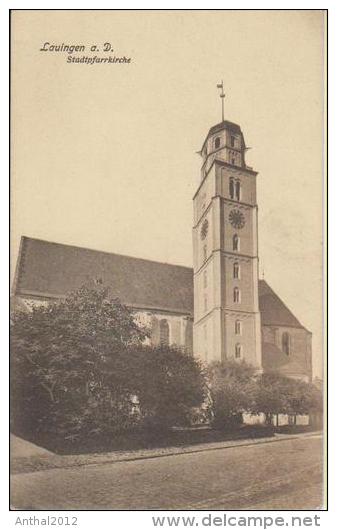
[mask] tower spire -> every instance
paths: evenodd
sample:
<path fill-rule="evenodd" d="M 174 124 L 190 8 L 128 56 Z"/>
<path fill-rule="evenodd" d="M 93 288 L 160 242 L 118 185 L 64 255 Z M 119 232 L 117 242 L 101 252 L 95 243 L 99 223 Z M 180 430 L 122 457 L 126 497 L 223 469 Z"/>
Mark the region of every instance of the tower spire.
<path fill-rule="evenodd" d="M 224 120 L 224 100 L 225 96 L 224 89 L 223 81 L 222 79 L 221 84 L 217 84 L 217 88 L 222 90 L 221 91 L 220 95 L 222 106 L 222 123 Z"/>

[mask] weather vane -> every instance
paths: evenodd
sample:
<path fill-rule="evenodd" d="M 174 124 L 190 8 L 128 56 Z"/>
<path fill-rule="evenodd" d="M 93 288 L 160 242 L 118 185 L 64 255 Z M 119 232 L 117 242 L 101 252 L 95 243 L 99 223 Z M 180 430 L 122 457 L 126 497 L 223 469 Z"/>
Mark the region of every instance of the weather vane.
<path fill-rule="evenodd" d="M 221 91 L 220 95 L 222 106 L 222 121 L 224 121 L 224 101 L 225 95 L 224 90 L 223 81 L 221 81 L 221 84 L 217 84 L 217 88 L 222 90 Z"/>

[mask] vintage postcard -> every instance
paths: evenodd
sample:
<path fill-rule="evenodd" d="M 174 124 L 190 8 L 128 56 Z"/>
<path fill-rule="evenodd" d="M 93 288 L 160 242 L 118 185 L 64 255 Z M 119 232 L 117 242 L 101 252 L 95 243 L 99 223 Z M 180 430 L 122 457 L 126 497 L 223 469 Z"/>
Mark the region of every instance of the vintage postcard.
<path fill-rule="evenodd" d="M 322 510 L 326 509 L 324 457 L 325 421 L 324 410 L 325 378 L 324 258 L 326 39 L 326 11 L 314 10 L 12 10 L 11 15 L 11 491 L 11 510 L 209 510 L 209 521 L 200 520 L 200 526 L 213 526 L 212 510 Z M 165 526 L 167 520 L 158 518 L 152 525 Z"/>

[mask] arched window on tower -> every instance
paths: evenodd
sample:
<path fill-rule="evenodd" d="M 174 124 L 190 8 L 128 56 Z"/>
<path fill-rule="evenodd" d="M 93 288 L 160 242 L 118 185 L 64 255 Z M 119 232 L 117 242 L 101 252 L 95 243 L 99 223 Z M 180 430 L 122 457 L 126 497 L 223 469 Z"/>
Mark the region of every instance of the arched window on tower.
<path fill-rule="evenodd" d="M 169 325 L 166 319 L 162 319 L 160 322 L 160 344 L 163 345 L 169 345 Z"/>
<path fill-rule="evenodd" d="M 240 201 L 241 199 L 241 185 L 240 181 L 237 180 L 235 184 L 236 198 L 237 201 Z"/>
<path fill-rule="evenodd" d="M 230 178 L 229 183 L 229 195 L 231 199 L 234 199 L 234 179 L 232 178 Z"/>
<path fill-rule="evenodd" d="M 237 335 L 241 335 L 242 333 L 242 322 L 240 320 L 236 320 L 235 323 L 235 334 Z"/>
<path fill-rule="evenodd" d="M 234 303 L 240 303 L 240 291 L 238 287 L 235 287 L 233 291 L 233 299 Z"/>
<path fill-rule="evenodd" d="M 234 234 L 232 241 L 233 241 L 233 251 L 238 251 L 239 249 L 239 238 L 237 234 Z"/>
<path fill-rule="evenodd" d="M 240 266 L 238 262 L 235 262 L 233 266 L 233 278 L 236 279 L 240 279 Z"/>
<path fill-rule="evenodd" d="M 242 357 L 242 348 L 241 344 L 237 343 L 235 346 L 235 358 L 238 359 Z"/>
<path fill-rule="evenodd" d="M 216 137 L 214 143 L 215 150 L 216 149 L 220 147 L 220 137 Z"/>
<path fill-rule="evenodd" d="M 284 332 L 282 335 L 282 352 L 288 355 L 290 354 L 290 336 L 288 332 Z"/>

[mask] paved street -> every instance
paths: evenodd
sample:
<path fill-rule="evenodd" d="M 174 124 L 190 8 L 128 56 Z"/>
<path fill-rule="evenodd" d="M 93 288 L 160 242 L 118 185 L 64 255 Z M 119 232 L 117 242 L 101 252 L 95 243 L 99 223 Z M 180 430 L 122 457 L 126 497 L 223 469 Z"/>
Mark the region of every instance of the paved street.
<path fill-rule="evenodd" d="M 14 475 L 11 482 L 13 508 L 24 509 L 194 509 L 314 509 L 322 506 L 322 436 L 315 435 L 243 447 L 235 447 L 208 451 L 192 454 L 185 454 L 133 461 L 48 470 Z"/>

